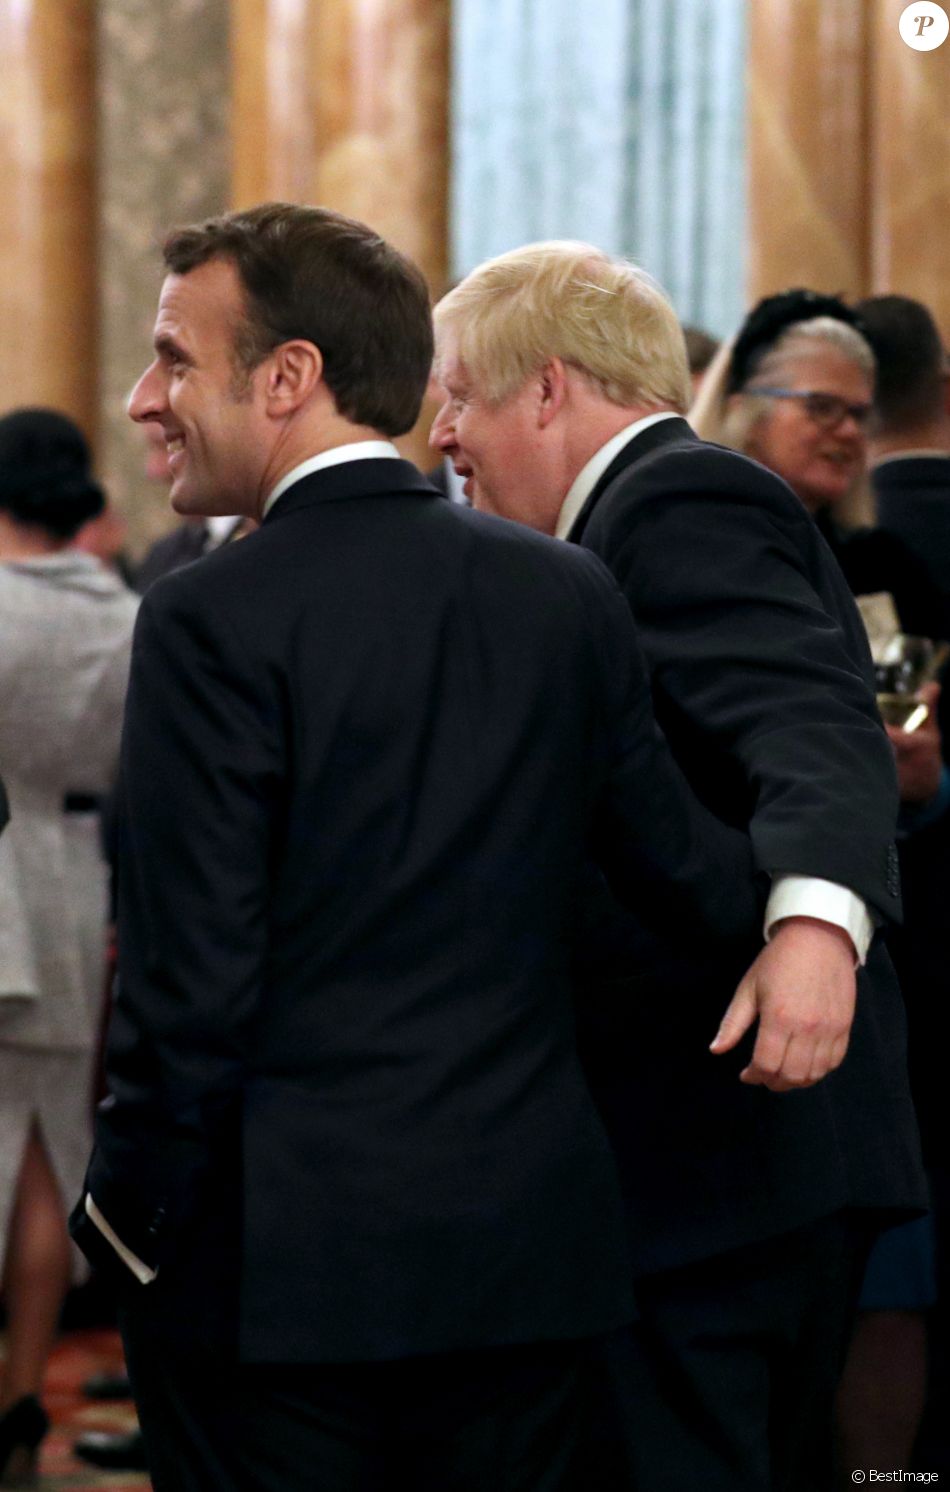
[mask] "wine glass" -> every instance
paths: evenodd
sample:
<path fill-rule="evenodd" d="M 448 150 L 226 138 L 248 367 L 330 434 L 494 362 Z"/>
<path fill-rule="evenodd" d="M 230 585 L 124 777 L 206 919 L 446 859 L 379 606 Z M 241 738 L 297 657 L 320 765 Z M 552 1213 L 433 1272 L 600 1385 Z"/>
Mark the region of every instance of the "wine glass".
<path fill-rule="evenodd" d="M 877 702 L 884 722 L 912 733 L 926 720 L 929 710 L 919 696 L 923 685 L 934 678 L 949 651 L 946 644 L 938 644 L 931 639 L 899 633 L 889 639 L 874 659 Z"/>

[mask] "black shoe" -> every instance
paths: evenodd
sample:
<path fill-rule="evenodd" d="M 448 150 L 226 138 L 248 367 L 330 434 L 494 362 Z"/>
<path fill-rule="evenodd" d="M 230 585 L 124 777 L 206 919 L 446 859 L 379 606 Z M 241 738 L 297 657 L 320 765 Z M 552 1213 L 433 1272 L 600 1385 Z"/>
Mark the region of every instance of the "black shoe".
<path fill-rule="evenodd" d="M 0 1417 L 0 1488 L 23 1488 L 36 1484 L 39 1446 L 49 1427 L 49 1420 L 35 1396 L 28 1396 L 19 1400 Z"/>
<path fill-rule="evenodd" d="M 148 1471 L 144 1438 L 140 1429 L 135 1429 L 129 1432 L 117 1433 L 90 1431 L 80 1436 L 73 1445 L 74 1454 L 88 1463 L 104 1469 L 143 1471 Z"/>
<path fill-rule="evenodd" d="M 102 1372 L 93 1375 L 82 1384 L 82 1393 L 87 1397 L 95 1400 L 106 1401 L 127 1399 L 132 1397 L 132 1390 L 128 1376 L 123 1372 L 108 1373 Z"/>

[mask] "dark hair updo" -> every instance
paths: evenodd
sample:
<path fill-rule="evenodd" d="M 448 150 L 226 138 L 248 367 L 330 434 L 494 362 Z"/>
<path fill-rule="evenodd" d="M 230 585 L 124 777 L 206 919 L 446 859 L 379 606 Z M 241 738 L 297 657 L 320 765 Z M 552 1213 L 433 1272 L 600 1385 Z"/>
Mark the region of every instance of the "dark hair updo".
<path fill-rule="evenodd" d="M 741 391 L 755 373 L 767 353 L 793 325 L 819 318 L 829 318 L 842 322 L 864 336 L 865 330 L 861 317 L 837 296 L 823 294 L 804 288 L 796 288 L 761 299 L 747 316 L 733 345 L 726 394 Z"/>
<path fill-rule="evenodd" d="M 6 511 L 19 523 L 42 528 L 55 537 L 68 541 L 87 521 L 102 512 L 105 502 L 103 491 L 90 474 L 90 450 L 82 431 L 69 417 L 55 411 L 41 408 L 24 408 L 0 418 L 0 510 Z"/>

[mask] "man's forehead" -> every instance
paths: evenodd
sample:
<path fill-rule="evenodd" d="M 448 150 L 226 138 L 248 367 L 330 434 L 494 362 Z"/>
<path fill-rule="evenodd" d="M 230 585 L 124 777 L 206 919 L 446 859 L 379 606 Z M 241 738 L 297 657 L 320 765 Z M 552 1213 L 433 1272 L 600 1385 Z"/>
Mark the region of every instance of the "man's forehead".
<path fill-rule="evenodd" d="M 236 268 L 231 262 L 217 257 L 184 273 L 171 272 L 166 275 L 161 288 L 156 317 L 156 333 L 185 325 L 209 324 L 222 316 L 231 319 L 243 309 L 244 296 Z"/>
<path fill-rule="evenodd" d="M 455 386 L 471 384 L 472 380 L 469 372 L 459 353 L 454 339 L 447 339 L 445 343 L 437 343 L 435 362 L 435 371 L 441 383 Z"/>

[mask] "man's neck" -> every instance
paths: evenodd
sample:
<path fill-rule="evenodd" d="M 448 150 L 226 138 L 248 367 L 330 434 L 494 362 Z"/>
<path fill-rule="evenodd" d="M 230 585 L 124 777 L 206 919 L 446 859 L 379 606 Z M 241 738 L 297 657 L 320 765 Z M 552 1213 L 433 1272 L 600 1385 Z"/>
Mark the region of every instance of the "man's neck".
<path fill-rule="evenodd" d="M 935 454 L 945 454 L 950 452 L 950 420 L 942 419 L 923 423 L 917 426 L 903 430 L 899 433 L 882 433 L 872 436 L 868 443 L 869 464 L 873 465 L 880 460 L 912 453 L 931 452 Z"/>
<path fill-rule="evenodd" d="M 599 443 L 583 465 L 577 470 L 561 503 L 553 527 L 548 531 L 558 538 L 567 538 L 585 503 L 615 459 L 626 446 L 637 437 L 644 425 L 648 427 L 655 422 L 681 417 L 678 412 L 668 407 L 662 409 L 652 408 L 635 410 L 628 408 L 622 412 L 628 417 L 614 424 L 613 433 Z"/>
<path fill-rule="evenodd" d="M 329 419 L 308 422 L 288 429 L 283 439 L 276 444 L 260 485 L 258 496 L 258 510 L 254 516 L 261 519 L 269 496 L 291 472 L 303 463 L 314 457 L 346 445 L 367 441 L 389 441 L 389 437 L 370 427 L 355 424 L 336 416 Z"/>
<path fill-rule="evenodd" d="M 664 412 L 675 413 L 668 406 L 648 405 L 622 406 L 612 404 L 600 395 L 587 406 L 584 417 L 573 422 L 569 460 L 572 481 L 595 455 L 616 436 L 648 416 Z"/>

